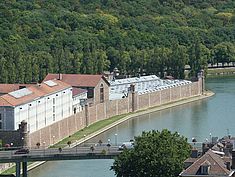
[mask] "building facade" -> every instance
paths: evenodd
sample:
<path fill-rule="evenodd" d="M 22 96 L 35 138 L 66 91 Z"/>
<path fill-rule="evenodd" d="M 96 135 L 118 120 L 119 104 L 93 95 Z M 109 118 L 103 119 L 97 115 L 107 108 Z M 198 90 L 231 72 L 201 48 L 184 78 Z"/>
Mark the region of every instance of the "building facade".
<path fill-rule="evenodd" d="M 49 80 L 54 79 L 60 80 L 70 85 L 74 88 L 78 88 L 87 90 L 87 95 L 88 101 L 89 101 L 94 104 L 102 103 L 109 100 L 109 88 L 110 84 L 109 83 L 104 76 L 100 75 L 95 75 L 77 74 L 48 74 L 44 80 L 45 81 Z"/>
<path fill-rule="evenodd" d="M 81 111 L 84 110 L 85 105 L 87 98 L 87 90 L 83 89 L 75 88 L 73 88 L 73 113 L 76 114 L 76 113 Z"/>
<path fill-rule="evenodd" d="M 65 118 L 70 116 L 73 112 L 72 111 L 72 102 L 73 104 L 72 95 L 72 87 L 69 85 L 60 81 L 54 80 L 50 80 L 34 86 L 22 89 L 0 96 L 0 122 L 1 120 L 0 130 L 17 130 L 18 126 L 24 119 L 28 124 L 28 130 L 30 133 L 38 130 L 44 127 L 52 124 Z"/>

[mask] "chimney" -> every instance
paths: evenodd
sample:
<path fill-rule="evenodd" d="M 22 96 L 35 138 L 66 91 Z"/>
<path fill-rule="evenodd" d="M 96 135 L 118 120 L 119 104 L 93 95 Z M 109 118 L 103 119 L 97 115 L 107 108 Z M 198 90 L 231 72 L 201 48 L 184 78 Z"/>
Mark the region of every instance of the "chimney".
<path fill-rule="evenodd" d="M 235 149 L 233 149 L 232 154 L 232 169 L 235 169 Z"/>
<path fill-rule="evenodd" d="M 63 74 L 59 73 L 59 77 L 58 80 L 62 80 L 62 75 Z"/>
<path fill-rule="evenodd" d="M 231 166 L 230 162 L 226 162 L 226 168 L 229 170 L 231 170 Z"/>
<path fill-rule="evenodd" d="M 196 149 L 192 149 L 191 156 L 191 158 L 198 158 L 198 150 Z"/>

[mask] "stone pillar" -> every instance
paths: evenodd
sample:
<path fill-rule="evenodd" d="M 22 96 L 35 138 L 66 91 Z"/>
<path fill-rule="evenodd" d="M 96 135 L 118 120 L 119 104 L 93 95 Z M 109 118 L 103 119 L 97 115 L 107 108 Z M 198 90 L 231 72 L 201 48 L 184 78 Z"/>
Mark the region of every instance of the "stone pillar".
<path fill-rule="evenodd" d="M 86 127 L 89 126 L 89 107 L 87 103 L 85 106 L 85 123 Z"/>
<path fill-rule="evenodd" d="M 16 177 L 20 177 L 21 165 L 21 163 L 20 162 L 16 162 Z"/>
<path fill-rule="evenodd" d="M 28 135 L 27 126 L 27 122 L 26 121 L 22 121 L 19 127 L 20 130 L 21 144 L 23 147 L 28 147 L 29 143 L 28 142 Z"/>
<path fill-rule="evenodd" d="M 204 70 L 200 70 L 200 71 L 197 76 L 198 78 L 198 80 L 200 88 L 198 89 L 200 89 L 200 93 L 203 94 L 204 94 L 205 88 L 205 81 L 204 74 Z"/>
<path fill-rule="evenodd" d="M 23 177 L 27 177 L 27 162 L 22 162 L 23 170 Z"/>
<path fill-rule="evenodd" d="M 130 90 L 132 97 L 132 112 L 136 111 L 137 107 L 137 104 L 136 106 L 137 102 L 135 89 L 135 85 L 133 84 L 130 85 Z"/>

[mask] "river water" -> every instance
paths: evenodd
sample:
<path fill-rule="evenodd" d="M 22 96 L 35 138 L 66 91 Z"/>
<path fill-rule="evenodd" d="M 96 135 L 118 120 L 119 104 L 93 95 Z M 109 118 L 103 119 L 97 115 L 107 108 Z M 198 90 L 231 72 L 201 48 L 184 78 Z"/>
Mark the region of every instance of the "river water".
<path fill-rule="evenodd" d="M 235 124 L 235 82 L 235 76 L 231 77 L 213 78 L 207 80 L 206 87 L 216 93 L 213 97 L 203 100 L 201 100 L 187 104 L 148 114 L 131 119 L 88 141 L 91 142 L 97 142 L 101 139 L 103 142 L 107 142 L 110 138 L 111 143 L 115 144 L 133 139 L 134 136 L 140 135 L 142 131 L 159 130 L 166 128 L 172 131 L 176 131 L 185 136 L 190 140 L 194 137 L 199 141 L 203 141 L 212 137 L 215 136 L 221 137 L 228 134 L 235 135 L 235 129 L 233 128 Z M 29 177 L 115 177 L 114 172 L 109 170 L 114 160 L 81 160 L 79 161 L 65 161 L 49 162 L 29 172 Z"/>

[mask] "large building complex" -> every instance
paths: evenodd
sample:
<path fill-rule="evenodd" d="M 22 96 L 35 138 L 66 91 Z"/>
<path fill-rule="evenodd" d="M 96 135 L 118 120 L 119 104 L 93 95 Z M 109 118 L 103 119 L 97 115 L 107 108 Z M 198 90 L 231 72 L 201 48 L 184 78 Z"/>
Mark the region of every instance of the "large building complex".
<path fill-rule="evenodd" d="M 25 120 L 28 124 L 28 129 L 31 133 L 37 130 L 61 120 L 69 116 L 73 113 L 72 108 L 72 87 L 67 84 L 57 80 L 50 80 L 36 85 L 11 92 L 0 97 L 0 130 L 16 130 L 21 121 Z"/>

